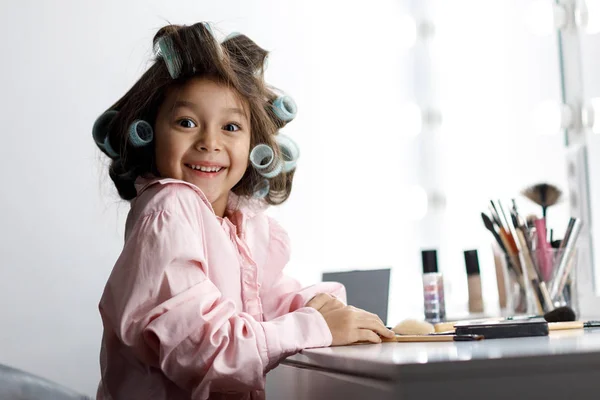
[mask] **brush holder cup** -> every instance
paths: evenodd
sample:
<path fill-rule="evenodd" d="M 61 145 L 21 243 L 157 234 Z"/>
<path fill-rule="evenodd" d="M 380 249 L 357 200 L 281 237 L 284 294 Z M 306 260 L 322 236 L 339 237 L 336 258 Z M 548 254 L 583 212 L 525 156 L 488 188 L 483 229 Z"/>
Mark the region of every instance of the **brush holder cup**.
<path fill-rule="evenodd" d="M 533 305 L 529 300 L 527 295 L 528 289 L 521 275 L 517 273 L 514 267 L 514 263 L 508 255 L 500 258 L 502 277 L 504 281 L 504 296 L 500 294 L 501 299 L 503 296 L 504 298 L 504 302 L 501 301 L 501 311 L 503 316 L 508 316 L 528 314 Z"/>
<path fill-rule="evenodd" d="M 577 271 L 577 252 L 575 248 L 572 254 L 566 254 L 565 250 L 549 248 L 542 250 L 536 250 L 525 254 L 521 252 L 513 256 L 496 257 L 497 268 L 498 290 L 505 293 L 499 293 L 501 312 L 503 316 L 526 315 L 541 315 L 550 311 L 557 307 L 568 306 L 578 315 L 576 270 Z M 534 274 L 530 274 L 533 267 Z"/>
<path fill-rule="evenodd" d="M 578 267 L 578 249 L 576 246 L 569 255 L 565 250 L 552 248 L 550 249 L 533 251 L 536 258 L 540 264 L 540 278 L 544 280 L 548 289 L 552 292 L 554 288 L 556 292 L 552 297 L 554 307 L 558 307 L 567 306 L 573 309 L 578 316 L 579 314 L 578 294 L 576 274 Z M 546 266 L 544 271 L 543 256 L 547 261 Z M 561 270 L 561 261 L 565 265 Z"/>
<path fill-rule="evenodd" d="M 504 293 L 499 293 L 501 312 L 503 316 L 525 315 L 541 315 L 561 306 L 567 306 L 573 309 L 578 316 L 576 275 L 577 259 L 576 249 L 564 260 L 565 254 L 563 250 L 550 248 L 542 250 L 536 250 L 525 254 L 521 252 L 514 256 L 497 257 L 496 262 L 502 264 L 497 267 L 501 276 L 496 275 L 499 280 L 504 280 L 503 285 L 498 284 L 499 291 L 504 289 Z M 530 274 L 532 267 L 535 274 Z M 561 260 L 564 267 L 560 268 Z"/>

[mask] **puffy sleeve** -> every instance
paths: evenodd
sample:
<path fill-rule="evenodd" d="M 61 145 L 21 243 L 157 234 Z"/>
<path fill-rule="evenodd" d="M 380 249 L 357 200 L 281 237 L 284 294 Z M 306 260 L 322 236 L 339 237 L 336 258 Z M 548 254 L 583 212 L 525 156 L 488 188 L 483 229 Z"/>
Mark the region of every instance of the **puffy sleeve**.
<path fill-rule="evenodd" d="M 192 393 L 192 398 L 207 398 L 209 392 L 244 391 L 264 389 L 264 374 L 283 357 L 304 348 L 327 346 L 331 341 L 330 331 L 319 322 L 323 319 L 316 310 L 305 308 L 266 322 L 258 322 L 248 314 L 237 311 L 233 301 L 223 297 L 218 289 L 207 276 L 206 265 L 207 254 L 204 244 L 197 241 L 202 235 L 202 222 L 193 222 L 189 216 L 163 210 L 139 217 L 127 238 L 124 249 L 108 281 L 100 308 L 103 317 L 122 343 L 143 363 L 159 369 L 178 386 Z"/>
<path fill-rule="evenodd" d="M 263 313 L 266 320 L 272 320 L 288 313 L 303 309 L 308 301 L 318 293 L 327 293 L 335 296 L 341 301 L 346 303 L 346 293 L 345 288 L 341 283 L 333 282 L 323 282 L 303 288 L 297 280 L 286 275 L 283 270 L 290 257 L 290 242 L 287 233 L 274 219 L 269 218 L 269 244 L 268 255 L 265 269 L 270 272 L 274 272 L 274 277 L 265 279 L 265 284 L 261 289 L 261 299 L 263 306 Z"/>

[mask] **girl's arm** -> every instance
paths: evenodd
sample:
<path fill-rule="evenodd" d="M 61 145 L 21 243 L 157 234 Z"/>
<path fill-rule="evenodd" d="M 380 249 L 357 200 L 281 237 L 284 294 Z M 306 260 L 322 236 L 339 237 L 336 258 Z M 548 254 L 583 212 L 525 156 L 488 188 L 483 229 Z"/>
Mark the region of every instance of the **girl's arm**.
<path fill-rule="evenodd" d="M 143 363 L 159 369 L 176 384 L 192 393 L 192 398 L 205 398 L 208 392 L 245 391 L 264 388 L 264 374 L 285 356 L 309 347 L 330 346 L 332 339 L 328 326 L 319 312 L 311 308 L 300 308 L 293 312 L 267 322 L 258 322 L 246 313 L 238 312 L 233 302 L 223 297 L 217 287 L 207 278 L 203 245 L 198 243 L 200 226 L 189 216 L 164 210 L 140 218 L 127 239 L 124 250 L 109 279 L 100 307 L 106 329 L 111 329 L 121 342 Z"/>
<path fill-rule="evenodd" d="M 319 293 L 328 293 L 338 298 L 341 302 L 346 303 L 346 293 L 343 285 L 336 282 L 323 282 L 303 288 L 297 280 L 284 274 L 282 270 L 289 260 L 290 256 L 290 247 L 288 235 L 274 219 L 269 218 L 269 246 L 267 263 L 265 267 L 265 271 L 278 271 L 275 279 L 267 280 L 261 289 L 261 297 L 265 319 L 270 320 L 305 307 L 307 302 Z M 269 273 L 264 273 L 266 278 Z"/>

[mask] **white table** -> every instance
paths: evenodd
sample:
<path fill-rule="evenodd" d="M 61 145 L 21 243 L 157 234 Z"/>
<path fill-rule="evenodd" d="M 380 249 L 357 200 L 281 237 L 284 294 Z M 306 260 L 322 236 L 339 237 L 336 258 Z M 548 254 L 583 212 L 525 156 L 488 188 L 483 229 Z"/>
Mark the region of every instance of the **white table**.
<path fill-rule="evenodd" d="M 267 399 L 311 400 L 328 399 L 486 399 L 600 399 L 600 328 L 575 331 L 552 332 L 548 337 L 485 340 L 472 342 L 424 343 L 388 343 L 309 349 L 289 357 L 267 375 Z"/>

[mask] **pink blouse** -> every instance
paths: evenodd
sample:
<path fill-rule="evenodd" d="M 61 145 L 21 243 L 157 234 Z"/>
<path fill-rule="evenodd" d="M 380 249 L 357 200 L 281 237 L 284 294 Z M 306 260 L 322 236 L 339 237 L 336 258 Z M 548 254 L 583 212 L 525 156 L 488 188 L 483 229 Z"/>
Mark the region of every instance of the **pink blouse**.
<path fill-rule="evenodd" d="M 111 273 L 99 304 L 104 329 L 100 353 L 101 377 L 97 395 L 98 400 L 107 399 L 237 399 L 264 398 L 265 374 L 285 357 L 306 348 L 329 346 L 333 338 L 320 312 L 304 305 L 316 294 L 322 292 L 333 294 L 345 302 L 345 289 L 340 283 L 322 283 L 304 288 L 295 280 L 282 274 L 290 254 L 288 236 L 278 224 L 256 207 L 231 194 L 225 218 L 217 217 L 204 194 L 194 185 L 173 179 L 138 180 L 137 193 L 127 219 L 124 248 Z"/>

